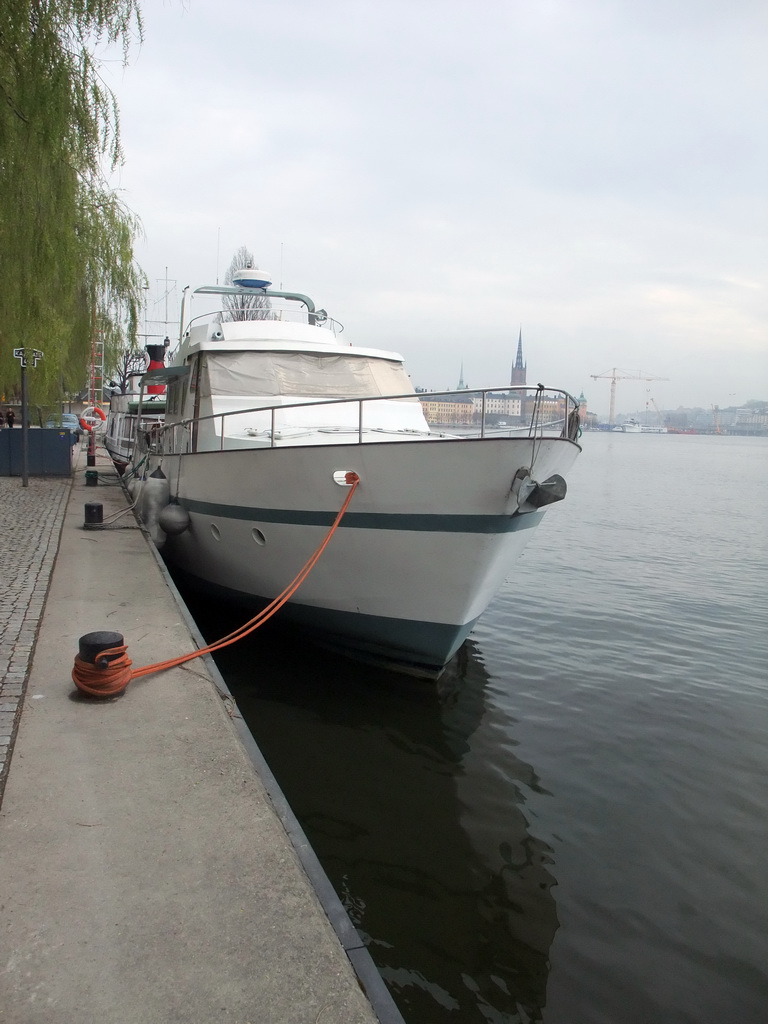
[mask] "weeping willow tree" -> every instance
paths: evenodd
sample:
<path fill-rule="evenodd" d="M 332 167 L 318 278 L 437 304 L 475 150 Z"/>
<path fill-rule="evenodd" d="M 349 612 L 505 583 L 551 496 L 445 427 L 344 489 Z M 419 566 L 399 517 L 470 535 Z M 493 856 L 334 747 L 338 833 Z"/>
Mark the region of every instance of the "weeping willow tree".
<path fill-rule="evenodd" d="M 117 104 L 102 80 L 94 47 L 105 43 L 121 45 L 124 64 L 131 41 L 141 39 L 142 23 L 137 0 L 2 0 L 0 7 L 0 335 L 0 391 L 8 401 L 18 388 L 19 364 L 11 352 L 16 347 L 33 347 L 44 351 L 44 359 L 29 376 L 30 398 L 41 404 L 53 403 L 66 391 L 79 391 L 86 385 L 94 338 L 103 342 L 106 364 L 118 349 L 134 343 L 144 279 L 134 260 L 133 246 L 140 225 L 107 183 L 106 176 L 122 161 Z"/>

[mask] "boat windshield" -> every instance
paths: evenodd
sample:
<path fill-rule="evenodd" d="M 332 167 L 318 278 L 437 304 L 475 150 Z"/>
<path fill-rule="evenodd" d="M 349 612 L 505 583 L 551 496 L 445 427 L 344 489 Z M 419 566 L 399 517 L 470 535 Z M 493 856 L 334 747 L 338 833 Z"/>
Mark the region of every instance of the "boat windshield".
<path fill-rule="evenodd" d="M 304 352 L 262 352 L 258 351 L 213 353 L 204 353 L 200 377 L 200 397 L 223 396 L 282 396 L 324 398 L 360 398 L 413 393 L 413 387 L 402 363 L 392 360 L 349 354 L 320 354 Z"/>

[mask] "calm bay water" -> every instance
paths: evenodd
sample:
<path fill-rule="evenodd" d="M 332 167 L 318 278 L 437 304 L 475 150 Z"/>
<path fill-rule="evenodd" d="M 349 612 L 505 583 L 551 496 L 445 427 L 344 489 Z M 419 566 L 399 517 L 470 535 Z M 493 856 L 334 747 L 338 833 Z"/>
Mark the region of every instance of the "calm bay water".
<path fill-rule="evenodd" d="M 754 438 L 587 434 L 563 504 L 551 509 L 496 600 L 438 684 L 419 683 L 304 647 L 296 635 L 275 628 L 221 654 L 218 663 L 278 780 L 409 1024 L 544 1021 L 548 1024 L 763 1024 L 768 1018 L 768 607 L 768 441 Z M 188 597 L 205 635 L 215 636 L 227 624 Z"/>

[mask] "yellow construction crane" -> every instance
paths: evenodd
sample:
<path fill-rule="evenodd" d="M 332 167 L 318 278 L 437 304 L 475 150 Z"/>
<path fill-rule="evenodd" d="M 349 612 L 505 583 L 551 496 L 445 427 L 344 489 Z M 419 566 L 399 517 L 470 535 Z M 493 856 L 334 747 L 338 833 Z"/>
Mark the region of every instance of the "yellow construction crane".
<path fill-rule="evenodd" d="M 613 426 L 615 415 L 615 406 L 616 384 L 617 380 L 660 381 L 669 379 L 667 378 L 646 374 L 642 371 L 622 370 L 615 368 L 598 375 L 590 375 L 592 379 L 610 379 L 611 383 L 609 417 L 609 425 Z"/>

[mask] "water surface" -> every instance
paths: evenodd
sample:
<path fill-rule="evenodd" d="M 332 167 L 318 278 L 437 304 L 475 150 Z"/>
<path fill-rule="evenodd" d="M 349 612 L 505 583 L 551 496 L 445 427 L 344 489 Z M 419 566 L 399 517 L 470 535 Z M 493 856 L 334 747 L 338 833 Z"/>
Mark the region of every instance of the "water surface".
<path fill-rule="evenodd" d="M 570 479 L 567 501 L 551 509 L 496 600 L 438 684 L 419 683 L 313 650 L 279 626 L 221 655 L 219 664 L 274 772 L 409 1023 L 545 1021 L 549 1024 L 763 1024 L 768 1018 L 768 786 L 768 658 L 766 588 L 768 561 L 768 442 L 760 438 L 590 434 Z M 228 624 L 189 598 L 201 626 L 211 636 Z"/>

